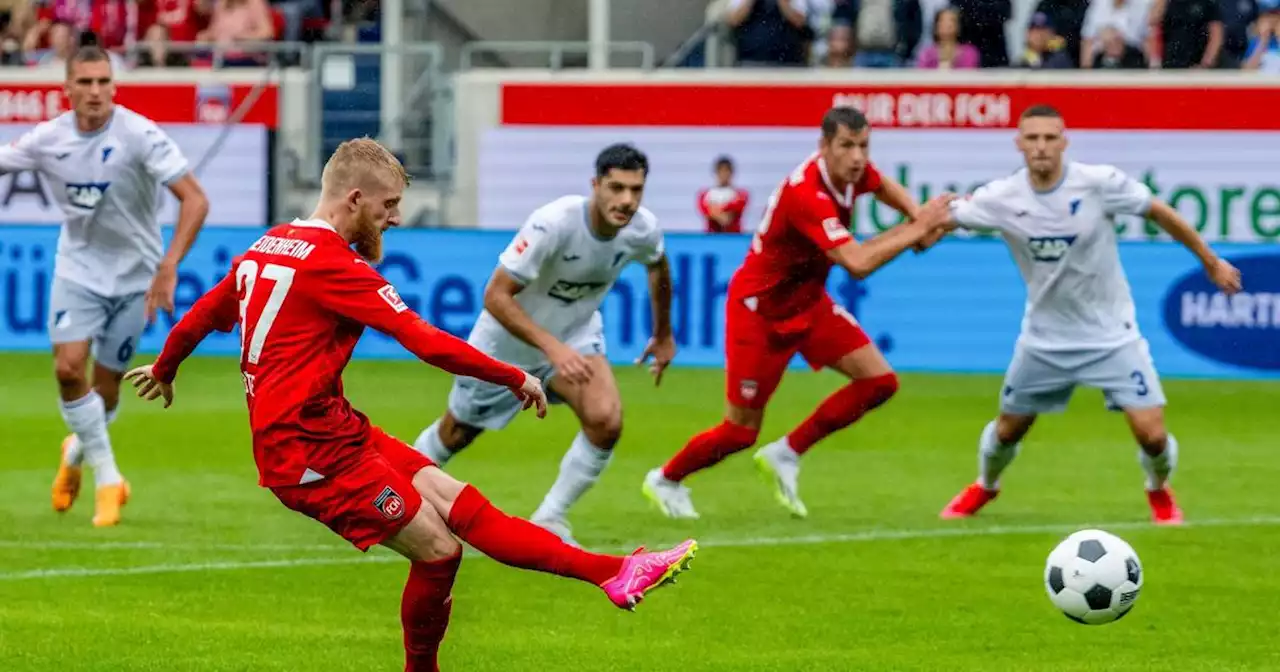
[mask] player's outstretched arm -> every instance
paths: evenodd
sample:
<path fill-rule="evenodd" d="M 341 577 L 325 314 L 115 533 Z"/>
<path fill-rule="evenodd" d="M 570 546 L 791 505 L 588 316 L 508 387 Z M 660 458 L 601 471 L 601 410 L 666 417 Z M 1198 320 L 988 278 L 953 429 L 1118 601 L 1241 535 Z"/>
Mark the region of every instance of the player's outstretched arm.
<path fill-rule="evenodd" d="M 653 331 L 652 336 L 636 363 L 641 365 L 652 357 L 653 361 L 649 368 L 656 385 L 660 384 L 663 373 L 675 356 L 676 348 L 672 330 L 670 311 L 672 300 L 672 284 L 668 259 L 665 254 L 657 261 L 648 265 L 648 283 L 653 321 Z"/>
<path fill-rule="evenodd" d="M 1147 216 L 1174 239 L 1192 252 L 1201 261 L 1206 273 L 1214 284 L 1228 294 L 1232 294 L 1240 290 L 1242 286 L 1240 272 L 1231 264 L 1217 255 L 1191 225 L 1172 207 L 1159 199 L 1152 198 Z"/>
<path fill-rule="evenodd" d="M 847 242 L 827 251 L 828 257 L 859 279 L 865 278 L 898 256 L 907 249 L 920 243 L 937 231 L 944 231 L 952 227 L 948 207 L 953 197 L 949 194 L 934 198 L 920 209 L 916 218 L 908 222 L 890 229 L 861 244 L 850 238 Z"/>
<path fill-rule="evenodd" d="M 470 377 L 506 387 L 523 400 L 530 402 L 529 377 L 524 371 L 485 355 L 462 340 L 429 324 L 407 306 L 390 283 L 361 259 L 336 254 L 332 259 L 317 264 L 303 282 L 299 283 L 317 304 L 347 319 L 377 330 L 393 338 L 421 360 L 454 375 Z"/>
<path fill-rule="evenodd" d="M 561 342 L 553 335 L 534 321 L 516 300 L 516 295 L 526 287 L 504 267 L 500 265 L 494 272 L 485 290 L 483 303 L 485 308 L 509 333 L 543 352 L 554 367 L 557 374 L 574 383 L 582 384 L 590 381 L 592 368 L 578 352 Z"/>
<path fill-rule="evenodd" d="M 200 184 L 191 173 L 186 173 L 168 184 L 169 191 L 179 200 L 179 211 L 177 225 L 168 249 L 157 269 L 150 288 L 145 297 L 146 315 L 149 322 L 154 320 L 159 309 L 173 312 L 177 278 L 177 268 L 192 246 L 208 214 L 209 202 Z"/>
<path fill-rule="evenodd" d="M 238 301 L 234 271 L 226 276 L 212 289 L 200 298 L 173 328 L 167 337 L 162 351 L 154 364 L 138 367 L 124 376 L 138 388 L 138 396 L 151 400 L 163 395 L 166 409 L 172 403 L 173 397 L 172 385 L 180 365 L 213 330 L 228 332 L 234 327 L 238 317 Z"/>

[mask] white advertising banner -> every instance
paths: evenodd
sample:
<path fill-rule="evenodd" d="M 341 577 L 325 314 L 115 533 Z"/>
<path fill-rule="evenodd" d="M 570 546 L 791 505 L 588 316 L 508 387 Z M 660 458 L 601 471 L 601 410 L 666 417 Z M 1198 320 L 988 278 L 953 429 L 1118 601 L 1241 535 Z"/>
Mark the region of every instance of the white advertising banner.
<path fill-rule="evenodd" d="M 207 220 L 208 225 L 262 227 L 268 220 L 267 209 L 269 184 L 268 169 L 268 130 L 260 125 L 217 126 L 193 124 L 160 124 L 182 150 L 193 169 L 203 162 L 197 175 L 209 198 L 210 210 Z M 45 182 L 35 171 L 0 175 L 0 225 L 61 224 L 62 216 Z M 170 225 L 177 221 L 177 200 L 166 190 L 161 190 L 160 223 Z M 0 124 L 0 142 L 9 143 L 31 129 L 31 124 Z"/>
<path fill-rule="evenodd" d="M 557 195 L 587 191 L 596 153 L 611 142 L 632 142 L 648 155 L 652 167 L 643 202 L 669 230 L 702 231 L 705 227 L 695 206 L 698 190 L 712 185 L 714 159 L 728 155 L 736 165 L 736 184 L 751 194 L 743 226 L 752 227 L 761 217 L 769 195 L 793 168 L 817 147 L 817 130 L 711 129 L 623 127 L 561 128 L 501 127 L 489 130 L 481 140 L 479 221 L 488 228 L 517 228 L 532 210 Z M 1271 240 L 1280 236 L 1280 133 L 1249 134 L 1207 131 L 1109 131 L 1081 130 L 1071 132 L 1069 158 L 1085 163 L 1112 163 L 1151 186 L 1156 194 L 1171 203 L 1210 240 Z M 1010 130 L 918 131 L 888 128 L 872 131 L 872 159 L 881 172 L 900 181 L 921 201 L 944 191 L 967 192 L 986 181 L 1007 175 L 1022 165 Z M 896 222 L 896 213 L 868 198 L 859 199 L 853 221 L 858 232 L 873 233 Z M 1126 221 L 1123 236 L 1129 239 L 1155 239 L 1156 228 Z"/>
<path fill-rule="evenodd" d="M 483 228 L 517 228 L 532 209 L 560 195 L 587 191 L 596 153 L 611 142 L 632 142 L 649 155 L 652 169 L 644 200 L 670 231 L 702 231 L 705 226 L 695 206 L 698 190 L 712 185 L 714 160 L 728 155 L 736 165 L 735 184 L 751 194 L 743 226 L 754 227 L 776 185 L 817 146 L 819 120 L 833 104 L 862 108 L 873 125 L 871 154 L 881 172 L 902 181 L 919 200 L 944 191 L 966 192 L 985 182 L 1008 174 L 1022 164 L 1013 142 L 1019 113 L 1033 104 L 1047 103 L 1059 109 L 1067 120 L 1070 160 L 1114 164 L 1145 183 L 1179 210 L 1211 241 L 1274 242 L 1280 235 L 1280 88 L 1249 79 L 1196 74 L 1125 77 L 1073 73 L 1061 77 L 1002 73 L 907 73 L 846 75 L 840 80 L 827 73 L 707 72 L 688 75 L 604 74 L 548 78 L 531 75 L 478 75 L 460 82 L 460 114 L 459 193 L 472 198 L 474 221 Z M 896 222 L 893 214 L 869 199 L 860 199 L 851 226 L 866 235 Z M 1155 240 L 1164 236 L 1148 223 L 1133 220 L 1119 223 L 1126 240 Z"/>

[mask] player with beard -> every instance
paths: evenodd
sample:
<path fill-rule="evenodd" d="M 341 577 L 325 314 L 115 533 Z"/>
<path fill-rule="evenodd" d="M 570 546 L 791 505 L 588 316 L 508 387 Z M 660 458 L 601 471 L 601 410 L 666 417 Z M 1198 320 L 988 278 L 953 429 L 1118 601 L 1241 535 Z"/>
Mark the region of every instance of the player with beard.
<path fill-rule="evenodd" d="M 825 289 L 831 267 L 838 264 L 860 280 L 912 247 L 924 248 L 945 231 L 948 196 L 936 198 L 918 211 L 902 186 L 881 175 L 869 160 L 870 128 L 864 114 L 850 107 L 835 107 L 822 118 L 819 151 L 808 158 L 774 191 L 745 261 L 730 281 L 726 307 L 726 375 L 727 411 L 723 423 L 696 436 L 664 466 L 649 472 L 642 485 L 643 492 L 667 517 L 697 518 L 684 478 L 756 443 L 766 405 L 797 352 L 815 369 L 830 368 L 849 378 L 849 383 L 826 399 L 809 418 L 787 435 L 759 449 L 754 459 L 775 490 L 776 499 L 796 517 L 808 515 L 798 493 L 799 460 L 813 445 L 887 401 L 899 389 L 897 375 L 851 314 L 831 299 Z M 847 229 L 856 196 L 868 193 L 912 219 L 860 244 Z"/>
<path fill-rule="evenodd" d="M 428 324 L 406 306 L 392 285 L 369 265 L 380 260 L 383 232 L 400 223 L 399 206 L 408 177 L 393 155 L 371 139 L 343 142 L 323 169 L 321 202 L 309 219 L 273 227 L 233 263 L 234 270 L 194 305 L 172 330 L 156 363 L 128 373 L 142 396 L 171 403 L 177 367 L 209 333 L 241 326 L 241 367 L 260 482 L 286 506 L 319 521 L 363 551 L 380 543 L 410 559 L 411 566 L 401 605 L 407 670 L 437 670 L 437 655 L 451 611 L 451 588 L 462 556 L 459 539 L 503 564 L 578 579 L 600 587 L 617 607 L 631 609 L 650 591 L 667 583 L 688 564 L 697 547 L 691 539 L 667 551 L 617 556 L 589 553 L 569 545 L 541 527 L 498 511 L 476 488 L 451 478 L 418 451 L 376 428 L 344 398 L 341 375 L 366 325 L 389 335 L 426 362 L 457 375 L 472 377 L 507 389 L 525 409 L 536 406 L 539 418 L 545 414 L 547 401 L 538 378 L 483 354 L 464 342 Z"/>

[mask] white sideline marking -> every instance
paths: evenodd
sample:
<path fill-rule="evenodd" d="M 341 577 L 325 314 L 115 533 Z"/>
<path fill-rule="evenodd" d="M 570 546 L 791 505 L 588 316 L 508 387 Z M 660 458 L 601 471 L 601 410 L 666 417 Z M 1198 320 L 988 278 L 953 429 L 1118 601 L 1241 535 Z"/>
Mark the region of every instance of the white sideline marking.
<path fill-rule="evenodd" d="M 1096 528 L 1108 530 L 1131 529 L 1175 530 L 1180 528 L 1159 528 L 1146 521 L 1129 520 L 1097 523 L 1057 524 L 909 529 L 875 529 L 843 534 L 832 534 L 699 540 L 699 546 L 703 548 L 787 546 L 871 542 L 875 541 L 1020 535 L 1027 534 L 1068 533 L 1087 528 Z M 0 573 L 0 581 L 18 581 L 49 578 L 111 576 L 313 566 L 396 563 L 405 561 L 399 556 L 388 554 L 324 558 L 302 558 L 270 560 L 164 564 L 106 568 L 79 567 L 53 568 Z M 1185 522 L 1181 527 L 1259 527 L 1280 526 L 1280 516 L 1255 516 L 1238 518 L 1206 519 Z M 308 546 L 282 547 L 275 549 L 306 550 L 339 550 L 343 547 Z M 140 542 L 131 548 L 156 549 L 175 548 L 156 542 Z M 638 544 L 631 544 L 609 549 L 592 549 L 599 551 L 631 552 Z M 0 542 L 11 547 L 36 547 L 16 545 L 24 542 Z M 271 546 L 257 546 L 256 550 L 271 550 Z M 240 551 L 240 545 L 230 547 Z M 479 555 L 469 551 L 468 556 Z M 86 543 L 85 547 L 98 547 Z M 202 547 L 212 549 L 217 545 Z M 107 542 L 121 544 L 130 542 Z"/>
<path fill-rule="evenodd" d="M 204 551 L 281 551 L 290 552 L 313 551 L 340 551 L 351 547 L 339 544 L 292 545 L 288 544 L 222 544 L 178 543 L 158 541 L 110 541 L 96 542 L 92 541 L 26 540 L 0 540 L 0 549 L 53 550 L 181 550 Z"/>

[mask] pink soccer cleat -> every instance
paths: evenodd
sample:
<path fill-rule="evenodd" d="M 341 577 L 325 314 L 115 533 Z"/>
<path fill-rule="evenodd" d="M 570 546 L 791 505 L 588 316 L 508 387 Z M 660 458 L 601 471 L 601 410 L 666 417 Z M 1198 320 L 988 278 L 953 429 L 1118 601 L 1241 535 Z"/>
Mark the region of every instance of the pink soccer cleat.
<path fill-rule="evenodd" d="M 620 608 L 631 611 L 651 591 L 674 582 L 676 576 L 687 569 L 697 550 L 697 541 L 689 539 L 669 550 L 656 552 L 644 552 L 643 546 L 624 559 L 622 568 L 617 575 L 600 585 L 612 602 Z"/>
<path fill-rule="evenodd" d="M 974 515 L 984 506 L 998 496 L 999 490 L 989 490 L 978 483 L 973 483 L 968 486 L 955 497 L 940 513 L 940 518 L 947 519 L 967 518 Z"/>
<path fill-rule="evenodd" d="M 1147 491 L 1147 496 L 1151 509 L 1154 522 L 1159 525 L 1179 525 L 1184 521 L 1182 512 L 1174 500 L 1172 491 L 1166 486 L 1159 490 Z"/>

